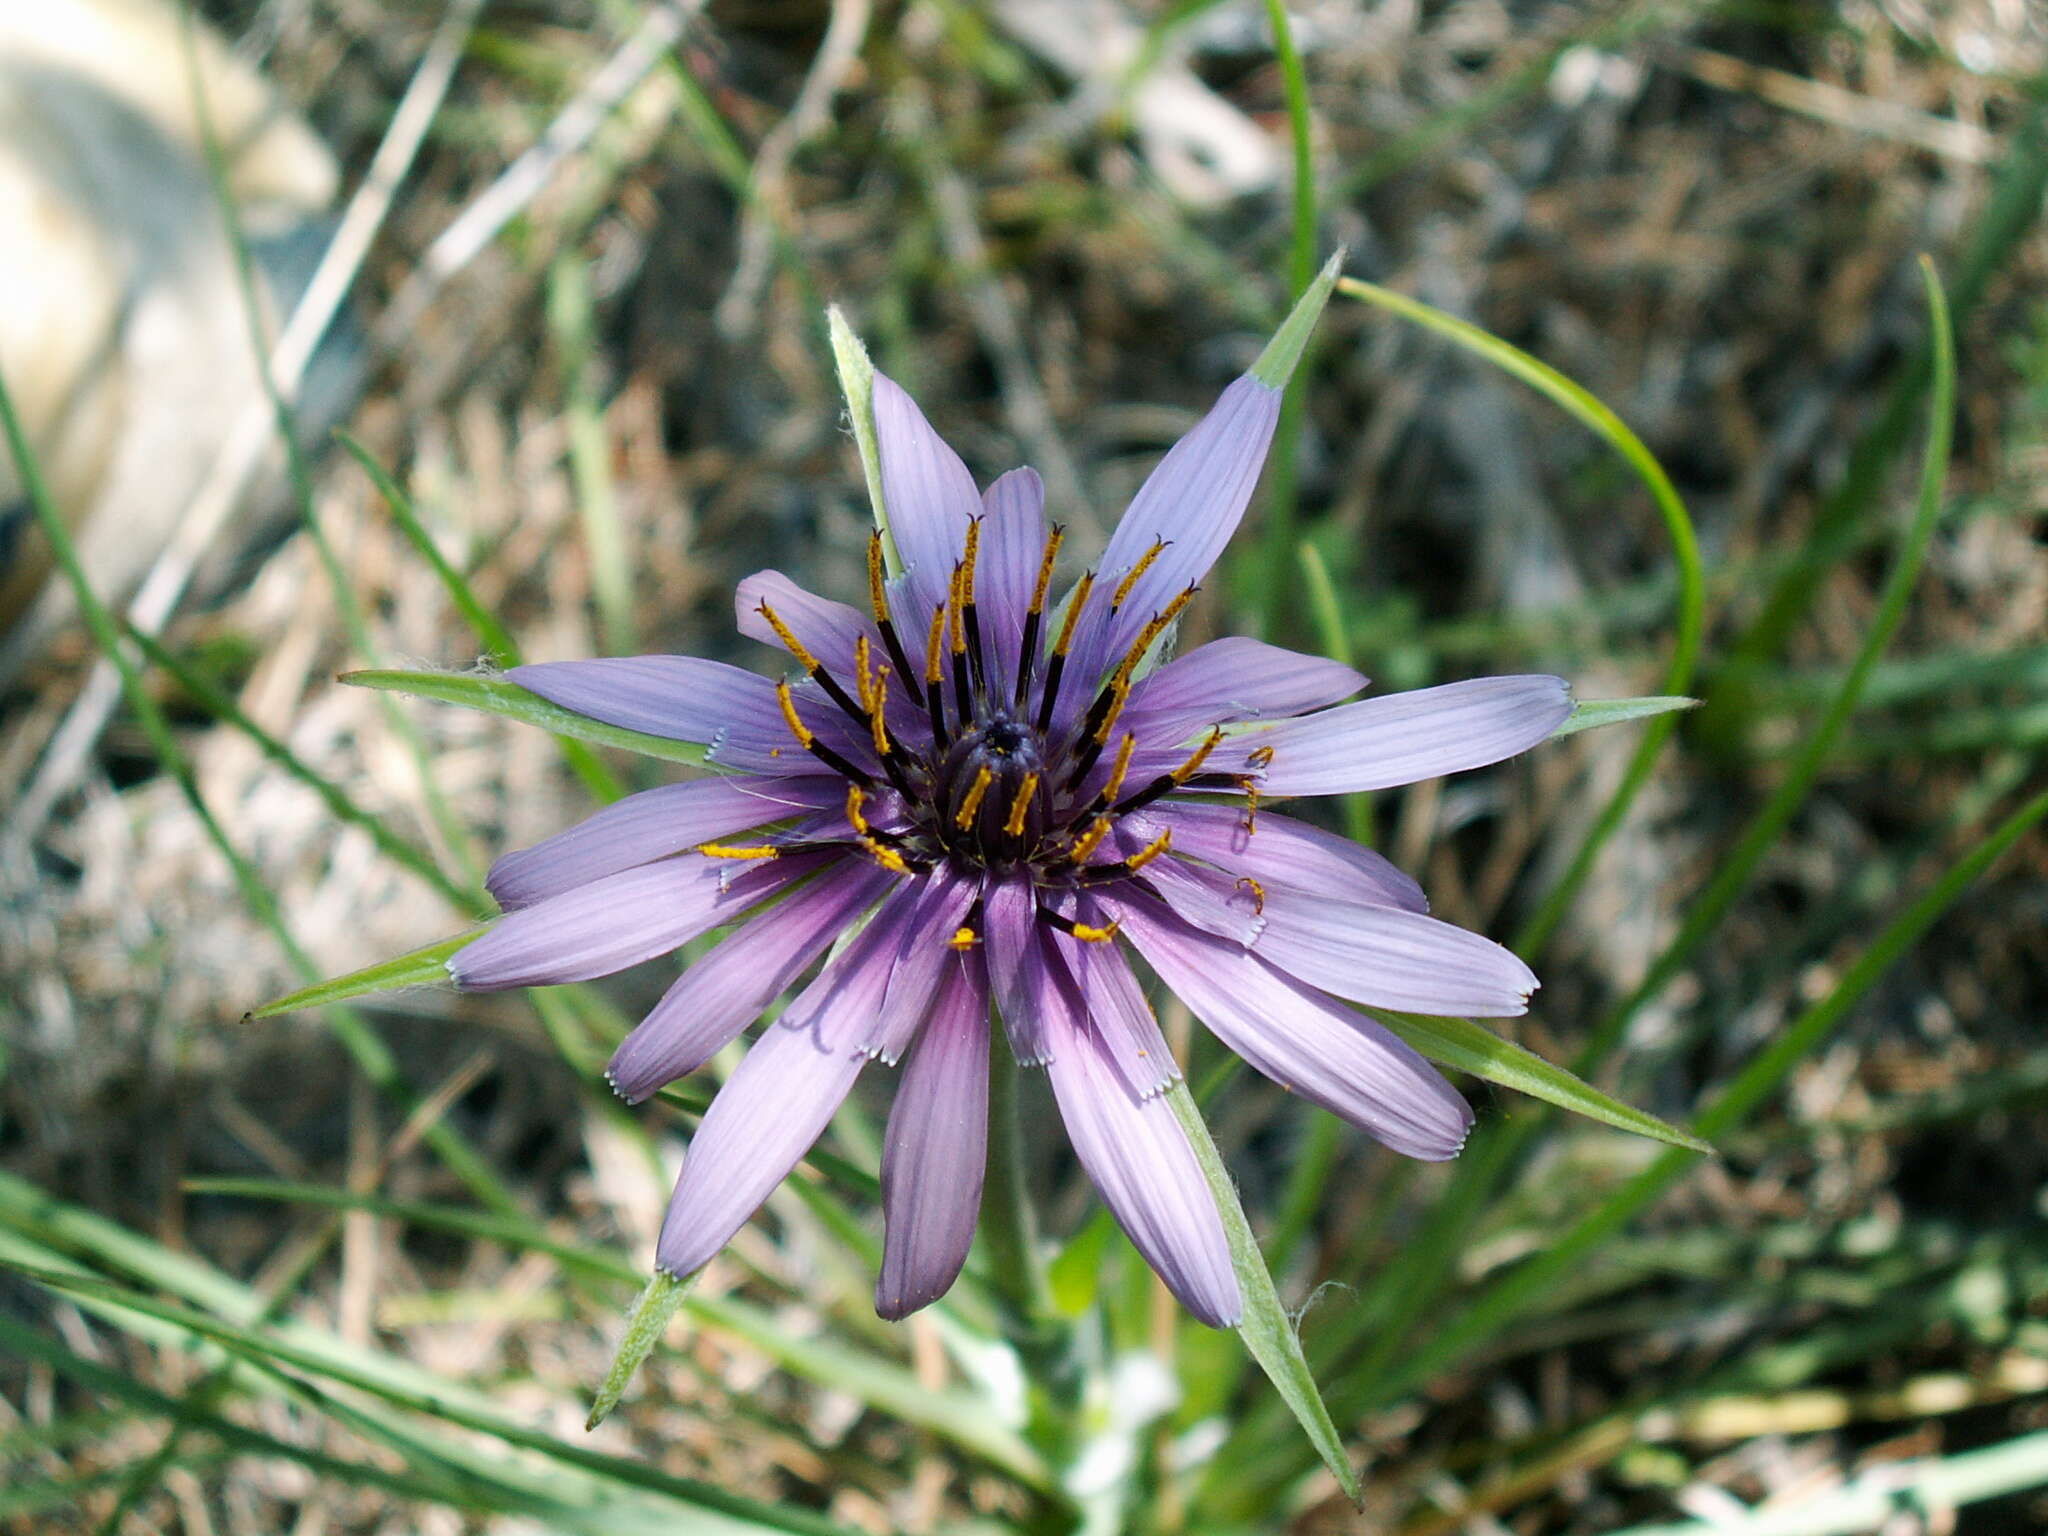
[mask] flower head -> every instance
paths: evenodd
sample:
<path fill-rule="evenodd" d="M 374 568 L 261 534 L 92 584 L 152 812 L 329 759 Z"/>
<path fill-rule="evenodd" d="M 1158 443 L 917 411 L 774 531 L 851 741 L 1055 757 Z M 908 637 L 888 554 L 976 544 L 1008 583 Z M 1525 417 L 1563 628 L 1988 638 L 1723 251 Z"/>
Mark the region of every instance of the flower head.
<path fill-rule="evenodd" d="M 869 1061 L 903 1065 L 881 1165 L 886 1237 L 876 1307 L 897 1318 L 945 1293 L 965 1261 L 981 1197 L 992 1007 L 1018 1060 L 1045 1068 L 1075 1153 L 1134 1243 L 1195 1316 L 1232 1324 L 1242 1309 L 1218 1211 L 1163 1092 L 1177 1071 L 1126 951 L 1133 949 L 1211 1031 L 1257 1069 L 1415 1158 L 1454 1156 L 1471 1125 L 1467 1105 L 1419 1054 L 1351 1004 L 1431 1014 L 1520 1014 L 1536 978 L 1505 948 L 1429 917 L 1420 888 L 1376 853 L 1269 809 L 1273 800 L 1389 787 L 1501 760 L 1549 736 L 1572 707 L 1558 678 L 1499 677 L 1346 703 L 1368 680 L 1346 666 L 1246 639 L 1221 639 L 1160 662 L 1176 622 L 1243 516 L 1274 431 L 1280 391 L 1254 374 L 1239 378 L 1145 482 L 1096 565 L 1053 601 L 1063 530 L 1046 522 L 1038 475 L 1015 469 L 983 492 L 902 389 L 877 374 L 872 403 L 889 534 L 869 546 L 865 609 L 817 598 L 771 570 L 740 584 L 738 627 L 787 654 L 791 676 L 779 682 L 709 660 L 659 656 L 520 666 L 511 680 L 554 704 L 617 726 L 703 744 L 719 776 L 638 793 L 492 868 L 488 884 L 508 915 L 448 963 L 462 987 L 497 988 L 590 979 L 661 954 L 719 926 L 733 929 L 679 978 L 612 1059 L 610 1081 L 634 1102 L 702 1065 L 843 940 L 718 1092 L 692 1142 L 658 1245 L 660 1268 L 686 1276 L 717 1253 L 812 1145 Z"/>

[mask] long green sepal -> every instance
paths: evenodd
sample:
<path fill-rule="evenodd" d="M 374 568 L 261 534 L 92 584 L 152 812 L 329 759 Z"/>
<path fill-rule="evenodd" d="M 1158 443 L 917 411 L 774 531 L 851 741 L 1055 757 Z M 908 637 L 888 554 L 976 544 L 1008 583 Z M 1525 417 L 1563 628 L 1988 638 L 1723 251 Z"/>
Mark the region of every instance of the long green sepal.
<path fill-rule="evenodd" d="M 686 1298 L 694 1277 L 682 1278 L 657 1271 L 649 1281 L 634 1308 L 615 1356 L 594 1398 L 584 1428 L 594 1430 L 614 1411 L 628 1383 L 662 1337 Z"/>
<path fill-rule="evenodd" d="M 1709 1143 L 1656 1117 L 1618 1101 L 1564 1069 L 1469 1020 L 1377 1011 L 1373 1015 L 1420 1053 L 1433 1061 L 1634 1134 L 1695 1151 L 1711 1151 Z"/>
<path fill-rule="evenodd" d="M 1362 1487 L 1311 1373 L 1292 1322 L 1280 1300 L 1259 1245 L 1250 1228 L 1233 1183 L 1185 1081 L 1177 1080 L 1164 1095 L 1188 1138 L 1221 1215 L 1245 1308 L 1239 1331 L 1247 1349 L 1267 1375 L 1330 1472 L 1354 1504 L 1362 1503 Z"/>
<path fill-rule="evenodd" d="M 1346 253 L 1341 248 L 1328 261 L 1302 294 L 1249 371 L 1252 377 L 1269 388 L 1280 389 L 1286 385 L 1302 356 L 1338 279 L 1340 269 Z"/>
<path fill-rule="evenodd" d="M 837 373 L 866 481 L 875 524 L 881 534 L 884 555 L 890 574 L 899 574 L 902 568 L 890 525 L 883 490 L 873 405 L 873 384 L 875 369 L 863 344 L 836 304 L 828 309 L 827 322 Z"/>
<path fill-rule="evenodd" d="M 483 933 L 479 928 L 339 977 L 319 982 L 257 1007 L 245 1018 L 259 1020 L 409 986 L 448 983 L 446 963 L 451 956 Z"/>
<path fill-rule="evenodd" d="M 428 699 L 495 714 L 540 727 L 555 734 L 674 762 L 710 767 L 706 744 L 683 742 L 612 726 L 557 706 L 505 680 L 466 674 L 392 670 L 360 670 L 341 674 L 338 680 L 344 684 Z"/>
<path fill-rule="evenodd" d="M 1582 731 L 1697 708 L 1700 700 L 1679 696 L 1650 696 L 1615 700 L 1575 701 L 1572 713 L 1552 732 L 1551 739 L 1572 735 Z"/>

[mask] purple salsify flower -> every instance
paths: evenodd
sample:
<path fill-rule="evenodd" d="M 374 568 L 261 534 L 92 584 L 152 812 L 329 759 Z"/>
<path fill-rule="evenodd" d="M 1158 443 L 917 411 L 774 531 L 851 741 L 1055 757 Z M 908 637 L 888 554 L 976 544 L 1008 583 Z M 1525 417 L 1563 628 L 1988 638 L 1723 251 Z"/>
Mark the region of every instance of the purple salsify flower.
<path fill-rule="evenodd" d="M 508 914 L 448 962 L 460 986 L 478 989 L 570 982 L 615 972 L 729 923 L 732 930 L 683 974 L 614 1055 L 608 1078 L 633 1102 L 706 1063 L 843 940 L 721 1087 L 694 1137 L 658 1243 L 658 1266 L 683 1277 L 714 1257 L 817 1139 L 867 1062 L 904 1063 L 881 1163 L 886 1240 L 876 1308 L 898 1318 L 944 1294 L 963 1266 L 978 1212 L 986 1148 L 991 1004 L 1019 1061 L 1044 1067 L 1077 1156 L 1134 1243 L 1192 1313 L 1213 1326 L 1235 1323 L 1242 1309 L 1222 1222 L 1189 1143 L 1163 1097 L 1177 1071 L 1122 944 L 1127 943 L 1221 1040 L 1259 1070 L 1410 1157 L 1451 1158 L 1472 1124 L 1467 1104 L 1416 1051 L 1354 1007 L 1493 1017 L 1521 1014 L 1537 979 L 1504 947 L 1429 917 L 1417 885 L 1374 852 L 1264 807 L 1271 799 L 1380 789 L 1503 760 L 1546 738 L 1572 710 L 1564 682 L 1545 676 L 1496 677 L 1347 703 L 1368 681 L 1348 666 L 1241 638 L 1217 640 L 1146 670 L 1243 515 L 1275 427 L 1281 393 L 1251 374 L 1237 380 L 1140 489 L 1098 564 L 1057 608 L 1046 600 L 1063 533 L 1045 525 L 1039 476 L 1012 470 L 983 492 L 900 387 L 877 374 L 872 394 L 882 493 L 901 573 L 886 578 L 883 535 L 870 543 L 868 611 L 813 596 L 771 570 L 740 584 L 738 627 L 792 656 L 804 675 L 781 683 L 711 660 L 658 656 L 519 666 L 510 679 L 554 704 L 609 724 L 707 746 L 719 776 L 638 793 L 494 867 L 487 883 Z"/>

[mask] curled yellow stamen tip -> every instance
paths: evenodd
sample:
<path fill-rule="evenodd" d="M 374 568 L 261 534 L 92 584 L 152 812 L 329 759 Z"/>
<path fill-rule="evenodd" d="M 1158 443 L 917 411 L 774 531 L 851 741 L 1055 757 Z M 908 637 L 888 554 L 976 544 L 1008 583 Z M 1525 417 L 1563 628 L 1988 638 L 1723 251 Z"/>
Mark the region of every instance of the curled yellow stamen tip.
<path fill-rule="evenodd" d="M 1256 829 L 1256 819 L 1260 805 L 1260 793 L 1254 782 L 1247 777 L 1238 781 L 1246 796 L 1246 814 L 1243 828 L 1248 837 L 1254 834 Z"/>
<path fill-rule="evenodd" d="M 955 827 L 964 829 L 968 827 L 978 810 L 993 780 L 993 772 L 986 766 L 981 766 L 978 770 L 954 818 Z"/>
<path fill-rule="evenodd" d="M 1084 572 L 1076 586 L 1069 601 L 1060 632 L 1054 647 L 1054 655 L 1063 657 L 1069 652 L 1080 616 L 1087 603 L 1094 581 L 1094 572 Z"/>
<path fill-rule="evenodd" d="M 816 736 L 803 722 L 797 712 L 791 689 L 786 680 L 776 683 L 776 689 L 779 703 L 786 722 L 800 745 L 808 749 Z"/>
<path fill-rule="evenodd" d="M 1119 923 L 1115 920 L 1104 926 L 1075 923 L 1072 928 L 1072 936 L 1084 942 L 1093 943 L 1107 943 L 1114 939 L 1119 930 Z"/>
<path fill-rule="evenodd" d="M 869 832 L 869 826 L 864 814 L 865 791 L 857 784 L 849 784 L 845 807 L 845 813 L 848 821 L 857 833 L 864 836 Z"/>
<path fill-rule="evenodd" d="M 1246 762 L 1249 767 L 1262 770 L 1271 764 L 1276 751 L 1270 744 L 1256 748 L 1247 754 Z"/>
<path fill-rule="evenodd" d="M 1254 915 L 1262 914 L 1266 898 L 1265 887 L 1254 878 L 1247 876 L 1238 878 L 1235 886 L 1249 889 L 1254 899 Z"/>
<path fill-rule="evenodd" d="M 1049 533 L 1036 580 L 1030 605 L 1030 612 L 1042 615 L 1058 552 L 1063 542 L 1064 532 L 1063 527 L 1054 527 Z"/>
<path fill-rule="evenodd" d="M 948 942 L 950 948 L 956 951 L 965 951 L 975 946 L 980 940 L 979 934 L 971 927 L 963 925 L 958 927 Z"/>
<path fill-rule="evenodd" d="M 757 860 L 772 859 L 779 856 L 780 849 L 774 847 L 756 846 L 733 846 L 708 843 L 699 846 L 697 851 L 707 857 L 732 860 Z"/>
<path fill-rule="evenodd" d="M 1077 840 L 1069 857 L 1076 863 L 1083 863 L 1099 848 L 1111 829 L 1112 823 L 1108 816 L 1097 817 Z"/>
<path fill-rule="evenodd" d="M 757 610 L 771 627 L 783 645 L 807 672 L 814 673 L 820 669 L 820 663 L 803 645 L 771 606 L 765 600 L 758 604 Z"/>
<path fill-rule="evenodd" d="M 860 840 L 861 847 L 883 868 L 895 874 L 908 876 L 912 872 L 900 853 L 869 836 L 863 836 Z"/>
<path fill-rule="evenodd" d="M 1119 583 L 1112 596 L 1112 610 L 1119 609 L 1144 573 L 1154 564 L 1167 545 L 1167 541 L 1161 539 L 1155 541 Z"/>
<path fill-rule="evenodd" d="M 1120 744 L 1108 778 L 1099 793 L 1098 798 L 1105 802 L 1114 802 L 1125 780 L 1137 743 L 1135 733 L 1126 733 Z"/>
<path fill-rule="evenodd" d="M 1034 772 L 1027 774 L 1021 783 L 1010 807 L 1004 830 L 1007 835 L 1014 837 L 1022 836 L 1027 813 L 1040 780 L 1040 775 Z"/>
<path fill-rule="evenodd" d="M 881 533 L 877 530 L 871 533 L 868 546 L 867 565 L 868 584 L 871 607 L 878 624 L 888 623 L 889 617 L 885 591 L 883 546 Z"/>
<path fill-rule="evenodd" d="M 947 609 L 942 605 L 934 611 L 928 638 L 924 680 L 928 686 L 938 686 L 942 681 L 944 676 L 942 663 Z"/>
<path fill-rule="evenodd" d="M 1187 761 L 1173 771 L 1169 778 L 1177 785 L 1186 783 L 1200 768 L 1222 738 L 1221 728 L 1213 730 Z"/>
<path fill-rule="evenodd" d="M 1171 829 L 1163 830 L 1154 841 L 1128 860 L 1127 868 L 1134 873 L 1164 854 L 1170 849 L 1172 836 Z"/>

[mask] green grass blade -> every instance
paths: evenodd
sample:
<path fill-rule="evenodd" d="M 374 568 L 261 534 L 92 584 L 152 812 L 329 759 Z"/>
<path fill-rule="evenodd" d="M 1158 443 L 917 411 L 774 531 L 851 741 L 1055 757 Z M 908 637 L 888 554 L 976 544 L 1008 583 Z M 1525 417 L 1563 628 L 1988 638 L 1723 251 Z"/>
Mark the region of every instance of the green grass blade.
<path fill-rule="evenodd" d="M 678 741 L 612 726 L 559 707 L 505 680 L 466 674 L 370 669 L 343 673 L 338 680 L 344 684 L 427 699 L 496 714 L 564 736 L 678 763 L 708 767 L 708 745 Z"/>
<path fill-rule="evenodd" d="M 267 1019 L 301 1009 L 319 1007 L 361 996 L 417 985 L 448 984 L 447 959 L 481 935 L 482 929 L 455 936 L 334 979 L 318 982 L 254 1009 L 245 1017 L 250 1020 Z"/>
<path fill-rule="evenodd" d="M 1228 1172 L 1184 1080 L 1177 1080 L 1164 1094 L 1192 1147 L 1222 1217 L 1245 1308 L 1239 1331 L 1248 1351 L 1263 1369 L 1325 1465 L 1354 1504 L 1362 1503 L 1362 1487 L 1306 1362 L 1293 1323 L 1282 1304 Z"/>
<path fill-rule="evenodd" d="M 1375 1010 L 1373 1014 L 1402 1039 L 1431 1060 L 1636 1135 L 1701 1152 L 1712 1150 L 1706 1143 L 1683 1130 L 1609 1096 L 1570 1073 L 1472 1021 Z"/>

